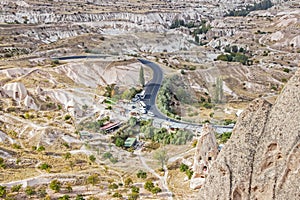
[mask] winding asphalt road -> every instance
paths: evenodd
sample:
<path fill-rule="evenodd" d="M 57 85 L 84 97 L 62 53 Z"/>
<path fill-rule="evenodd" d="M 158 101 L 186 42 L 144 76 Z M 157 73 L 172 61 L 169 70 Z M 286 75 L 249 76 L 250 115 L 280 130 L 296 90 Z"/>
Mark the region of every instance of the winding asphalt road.
<path fill-rule="evenodd" d="M 160 112 L 156 105 L 156 100 L 160 87 L 162 84 L 163 78 L 163 74 L 162 70 L 160 66 L 150 61 L 143 59 L 138 59 L 141 63 L 152 69 L 153 73 L 153 78 L 146 84 L 145 89 L 145 99 L 143 100 L 147 106 L 150 111 L 154 114 L 156 118 L 162 119 L 168 121 L 186 125 L 192 125 L 200 127 L 203 125 L 199 124 L 195 124 L 187 122 L 175 120 L 166 116 Z M 213 126 L 213 127 L 218 128 L 232 129 L 233 127 L 234 126 L 214 125 Z"/>
<path fill-rule="evenodd" d="M 197 124 L 186 122 L 176 120 L 168 117 L 161 113 L 158 109 L 156 105 L 156 99 L 163 80 L 163 72 L 160 66 L 152 62 L 145 59 L 140 58 L 139 61 L 146 66 L 152 69 L 153 73 L 153 78 L 146 84 L 145 89 L 145 97 L 143 101 L 144 101 L 147 106 L 147 109 L 152 112 L 155 116 L 155 118 L 159 118 L 160 119 L 185 125 L 191 125 L 199 127 L 203 127 L 202 126 L 201 124 Z M 70 56 L 54 58 L 52 59 L 62 60 L 79 59 L 98 58 L 102 58 L 107 56 L 89 55 L 91 56 Z M 233 126 L 215 125 L 212 126 L 216 128 L 227 129 L 229 129 L 226 131 L 233 129 Z"/>

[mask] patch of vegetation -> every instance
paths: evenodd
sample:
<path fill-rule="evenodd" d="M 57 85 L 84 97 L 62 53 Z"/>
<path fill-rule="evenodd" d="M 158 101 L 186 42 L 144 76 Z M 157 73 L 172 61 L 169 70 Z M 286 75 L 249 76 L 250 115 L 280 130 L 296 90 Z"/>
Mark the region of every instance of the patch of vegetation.
<path fill-rule="evenodd" d="M 271 1 L 272 0 L 262 0 L 262 1 L 258 3 L 254 3 L 254 5 L 247 5 L 246 8 L 238 8 L 238 10 L 233 10 L 229 11 L 229 13 L 224 16 L 244 16 L 248 15 L 251 11 L 262 10 L 266 10 L 272 7 L 273 5 Z"/>
<path fill-rule="evenodd" d="M 162 86 L 159 91 L 157 99 L 157 104 L 159 109 L 168 116 L 180 120 L 180 114 L 176 109 L 179 105 L 179 103 L 190 104 L 195 102 L 196 101 L 190 93 L 190 91 L 191 91 L 189 87 L 183 84 L 182 78 L 178 75 L 174 75 L 174 76 L 165 79 Z"/>
<path fill-rule="evenodd" d="M 82 122 L 79 124 L 79 129 L 81 130 L 85 129 L 92 132 L 99 132 L 101 127 L 104 126 L 105 122 L 108 122 L 110 120 L 109 116 L 107 116 L 101 119 L 96 121 L 92 121 Z"/>
<path fill-rule="evenodd" d="M 224 144 L 225 143 L 230 139 L 232 132 L 225 132 L 221 134 L 216 134 L 216 138 L 219 142 L 220 144 Z"/>
<path fill-rule="evenodd" d="M 190 170 L 188 166 L 182 163 L 180 166 L 180 170 L 181 172 L 185 172 L 189 179 L 191 179 L 192 175 L 193 175 L 193 171 L 191 169 Z"/>
<path fill-rule="evenodd" d="M 55 179 L 56 180 L 51 181 L 49 185 L 49 188 L 56 192 L 59 192 L 61 188 L 61 182 Z"/>
<path fill-rule="evenodd" d="M 111 163 L 112 161 L 113 165 L 114 163 L 118 162 L 117 158 L 114 158 L 112 154 L 109 152 L 107 152 L 103 154 L 103 159 L 109 159 Z"/>
<path fill-rule="evenodd" d="M 170 144 L 181 145 L 185 144 L 192 139 L 193 135 L 191 132 L 179 129 L 176 129 L 170 133 L 168 131 L 166 128 L 160 128 L 162 129 L 154 128 L 154 127 L 150 125 L 145 125 L 147 126 L 141 126 L 140 131 L 143 132 L 146 139 L 150 139 L 154 142 L 162 143 L 163 144 Z"/>
<path fill-rule="evenodd" d="M 139 178 L 146 179 L 147 177 L 147 173 L 145 171 L 141 170 L 139 170 L 137 174 L 138 179 Z"/>
<path fill-rule="evenodd" d="M 46 163 L 42 163 L 39 167 L 39 169 L 45 170 L 48 171 L 52 168 L 52 166 Z"/>

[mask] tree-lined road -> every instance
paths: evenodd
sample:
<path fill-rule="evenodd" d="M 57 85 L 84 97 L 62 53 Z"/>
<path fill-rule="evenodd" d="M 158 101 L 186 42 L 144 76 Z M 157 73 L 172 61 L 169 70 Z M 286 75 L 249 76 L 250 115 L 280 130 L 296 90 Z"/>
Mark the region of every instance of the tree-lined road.
<path fill-rule="evenodd" d="M 158 93 L 159 90 L 162 84 L 163 78 L 163 72 L 160 66 L 150 61 L 143 59 L 138 59 L 141 63 L 148 67 L 152 69 L 153 73 L 153 78 L 146 84 L 145 89 L 145 98 L 143 101 L 146 103 L 147 107 L 151 107 L 149 109 L 155 116 L 157 118 L 175 123 L 180 124 L 187 125 L 191 125 L 201 127 L 203 126 L 200 124 L 195 124 L 187 122 L 175 120 L 166 116 L 160 112 L 156 105 L 156 100 Z M 230 130 L 233 129 L 233 126 L 213 125 L 216 128 L 222 129 L 226 129 Z"/>
<path fill-rule="evenodd" d="M 146 84 L 145 89 L 145 99 L 143 100 L 147 106 L 147 109 L 152 112 L 155 116 L 155 118 L 168 121 L 171 122 L 179 124 L 177 125 L 182 125 L 184 126 L 189 125 L 196 126 L 201 128 L 203 124 L 197 124 L 181 121 L 176 120 L 168 117 L 160 112 L 156 105 L 156 99 L 163 80 L 163 72 L 160 66 L 152 62 L 141 58 L 137 60 L 149 68 L 153 71 L 153 78 Z M 80 59 L 84 59 L 93 58 L 91 59 L 99 58 L 108 57 L 106 56 L 91 55 L 89 56 L 70 56 L 54 58 L 52 59 L 63 60 Z M 212 125 L 217 129 L 224 129 L 224 131 L 219 131 L 222 132 L 231 131 L 233 128 L 233 126 L 216 125 Z"/>

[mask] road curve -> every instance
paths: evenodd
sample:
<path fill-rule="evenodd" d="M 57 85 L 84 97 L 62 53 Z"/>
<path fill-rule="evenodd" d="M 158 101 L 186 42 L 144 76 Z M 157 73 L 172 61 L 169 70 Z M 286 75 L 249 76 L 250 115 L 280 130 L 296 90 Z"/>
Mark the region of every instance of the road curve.
<path fill-rule="evenodd" d="M 195 126 L 202 127 L 202 124 L 198 124 L 181 121 L 170 118 L 160 112 L 156 105 L 156 99 L 163 80 L 163 72 L 160 66 L 148 60 L 139 57 L 138 61 L 150 68 L 153 72 L 153 77 L 145 86 L 145 99 L 143 100 L 147 106 L 150 111 L 154 114 L 156 118 L 185 125 L 191 125 Z M 95 55 L 83 56 L 85 55 L 78 56 L 74 55 L 76 56 L 69 56 L 53 58 L 51 59 L 58 60 L 62 60 L 81 59 L 85 59 L 92 58 L 92 59 L 99 58 L 103 58 L 108 56 L 99 55 Z M 233 129 L 233 126 L 217 125 L 213 125 L 213 127 L 218 128 Z"/>

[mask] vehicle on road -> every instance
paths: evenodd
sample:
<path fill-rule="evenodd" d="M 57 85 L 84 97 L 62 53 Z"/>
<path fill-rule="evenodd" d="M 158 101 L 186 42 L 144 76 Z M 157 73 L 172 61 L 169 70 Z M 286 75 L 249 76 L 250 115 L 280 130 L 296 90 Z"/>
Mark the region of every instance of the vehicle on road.
<path fill-rule="evenodd" d="M 139 104 L 142 108 L 146 109 L 147 106 L 146 106 L 145 102 L 141 101 L 140 100 Z"/>
<path fill-rule="evenodd" d="M 148 111 L 144 108 L 141 108 L 140 111 L 142 114 L 146 114 L 147 112 Z"/>
<path fill-rule="evenodd" d="M 153 112 L 149 111 L 148 114 L 148 116 L 154 117 L 155 116 Z"/>

